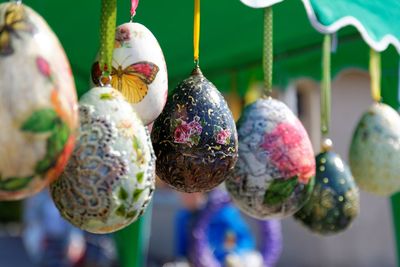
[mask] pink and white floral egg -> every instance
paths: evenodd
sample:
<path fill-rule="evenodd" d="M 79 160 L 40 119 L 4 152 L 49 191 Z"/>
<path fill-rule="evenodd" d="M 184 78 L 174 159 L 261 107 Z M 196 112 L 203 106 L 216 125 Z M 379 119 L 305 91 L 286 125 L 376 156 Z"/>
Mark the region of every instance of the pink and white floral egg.
<path fill-rule="evenodd" d="M 228 190 L 234 202 L 242 211 L 255 218 L 262 219 L 281 218 L 292 215 L 302 207 L 308 199 L 313 188 L 315 171 L 315 161 L 312 146 L 304 127 L 298 119 L 284 103 L 271 98 L 259 100 L 246 107 L 238 123 L 239 147 L 239 158 L 234 170 L 225 183 Z"/>
<path fill-rule="evenodd" d="M 24 198 L 38 192 L 59 176 L 67 162 L 74 146 L 75 132 L 78 125 L 77 100 L 75 86 L 68 60 L 59 41 L 42 17 L 30 8 L 21 3 L 12 2 L 0 4 L 0 26 L 1 30 L 0 47 L 0 127 L 2 131 L 0 135 L 0 200 L 10 200 Z"/>
<path fill-rule="evenodd" d="M 168 91 L 168 82 L 167 69 L 163 53 L 157 40 L 151 32 L 143 24 L 129 22 L 119 26 L 116 30 L 115 45 L 113 56 L 111 75 L 112 79 L 111 83 L 114 88 L 121 92 L 132 106 L 146 126 L 156 119 L 162 111 L 166 102 Z M 102 73 L 99 67 L 98 60 L 92 65 L 92 83 L 98 85 Z"/>
<path fill-rule="evenodd" d="M 81 98 L 79 110 L 81 121 L 79 136 L 75 149 L 61 177 L 51 185 L 51 195 L 62 216 L 74 225 L 89 232 L 98 233 L 110 233 L 125 227 L 140 217 L 143 213 L 152 197 L 155 186 L 155 158 L 148 131 L 130 105 L 118 91 L 110 87 L 100 87 L 92 89 Z"/>

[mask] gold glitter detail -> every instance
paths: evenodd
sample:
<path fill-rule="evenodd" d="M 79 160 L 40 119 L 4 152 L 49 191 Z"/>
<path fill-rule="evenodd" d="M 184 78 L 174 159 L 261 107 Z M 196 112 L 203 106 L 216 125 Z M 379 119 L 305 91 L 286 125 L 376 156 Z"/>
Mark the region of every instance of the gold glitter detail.
<path fill-rule="evenodd" d="M 319 169 L 321 172 L 325 171 L 325 166 L 320 166 Z"/>
<path fill-rule="evenodd" d="M 323 181 L 326 185 L 329 181 L 329 180 L 326 176 L 324 179 L 323 177 Z"/>
<path fill-rule="evenodd" d="M 326 163 L 326 159 L 325 158 L 321 158 L 320 162 L 323 164 Z"/>

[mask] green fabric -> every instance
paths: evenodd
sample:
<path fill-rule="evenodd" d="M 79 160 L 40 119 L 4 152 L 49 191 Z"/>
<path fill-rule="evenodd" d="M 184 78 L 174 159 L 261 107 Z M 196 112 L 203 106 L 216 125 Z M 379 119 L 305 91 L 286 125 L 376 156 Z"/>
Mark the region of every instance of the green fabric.
<path fill-rule="evenodd" d="M 119 267 L 141 267 L 146 266 L 147 253 L 149 241 L 151 224 L 152 208 L 152 204 L 150 204 L 144 215 L 137 221 L 129 226 L 115 233 L 114 237 L 119 258 Z"/>
<path fill-rule="evenodd" d="M 373 42 L 378 43 L 387 35 L 390 35 L 400 41 L 400 27 L 394 25 L 399 25 L 400 4 L 400 0 L 388 0 L 380 1 L 374 0 L 370 1 L 362 0 L 353 0 L 349 1 L 341 0 L 307 0 L 303 2 L 310 2 L 313 8 L 319 22 L 325 26 L 330 26 L 341 20 L 347 20 L 347 17 L 352 17 L 358 21 L 366 31 L 367 35 L 371 38 Z M 399 46 L 398 49 L 400 53 L 400 42 L 398 42 Z"/>

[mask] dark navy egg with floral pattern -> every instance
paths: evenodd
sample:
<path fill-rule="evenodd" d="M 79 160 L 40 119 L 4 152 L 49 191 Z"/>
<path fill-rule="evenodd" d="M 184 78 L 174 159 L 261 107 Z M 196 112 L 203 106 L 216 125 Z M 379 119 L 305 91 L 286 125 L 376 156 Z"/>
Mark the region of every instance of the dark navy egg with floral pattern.
<path fill-rule="evenodd" d="M 180 83 L 168 98 L 166 107 L 163 112 L 154 123 L 152 134 L 152 140 L 157 158 L 156 171 L 158 176 L 165 182 L 177 190 L 190 193 L 208 191 L 217 186 L 224 181 L 229 171 L 233 168 L 237 158 L 238 145 L 236 128 L 234 120 L 225 100 L 214 85 L 204 77 L 199 68 L 196 67 L 189 78 Z"/>
<path fill-rule="evenodd" d="M 295 218 L 302 222 L 308 228 L 313 232 L 325 235 L 338 233 L 347 229 L 358 214 L 359 210 L 359 192 L 349 168 L 336 153 L 330 152 L 322 152 L 316 158 L 317 167 L 315 185 L 314 189 L 309 200 L 301 210 L 295 214 Z"/>

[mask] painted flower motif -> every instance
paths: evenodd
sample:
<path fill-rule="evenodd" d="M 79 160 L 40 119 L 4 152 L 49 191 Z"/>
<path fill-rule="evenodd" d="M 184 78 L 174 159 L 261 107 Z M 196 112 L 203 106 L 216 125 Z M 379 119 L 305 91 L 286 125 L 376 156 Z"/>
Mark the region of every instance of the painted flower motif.
<path fill-rule="evenodd" d="M 62 121 L 66 123 L 70 129 L 73 129 L 75 124 L 74 118 L 70 110 L 65 108 L 61 99 L 59 91 L 58 91 L 55 89 L 53 89 L 51 93 L 51 102 L 56 112 L 60 117 L 62 120 Z"/>
<path fill-rule="evenodd" d="M 191 135 L 196 134 L 201 134 L 202 132 L 202 127 L 200 123 L 199 124 L 200 118 L 197 116 L 195 116 L 193 121 L 188 124 L 188 125 L 190 129 L 190 133 Z"/>
<path fill-rule="evenodd" d="M 224 129 L 219 126 L 215 126 L 214 129 L 214 136 L 217 143 L 222 145 L 226 145 L 230 143 L 230 139 L 231 133 L 230 129 Z"/>
<path fill-rule="evenodd" d="M 51 78 L 51 69 L 49 64 L 47 60 L 40 56 L 39 55 L 36 59 L 36 64 L 41 74 L 48 78 Z"/>
<path fill-rule="evenodd" d="M 298 175 L 299 182 L 303 184 L 308 184 L 310 178 L 315 175 L 315 162 L 312 149 L 305 131 L 298 119 L 295 123 L 280 123 L 272 132 L 265 135 L 263 144 L 261 145 L 263 149 L 267 151 L 274 166 L 278 168 L 281 175 L 285 178 L 290 178 Z"/>
<path fill-rule="evenodd" d="M 335 193 L 329 188 L 322 189 L 320 185 L 318 185 L 314 190 L 314 201 L 315 199 L 313 206 L 314 206 L 314 210 L 313 211 L 315 219 L 320 220 L 324 219 L 327 215 L 329 211 L 335 207 Z"/>
<path fill-rule="evenodd" d="M 131 122 L 132 121 L 127 120 L 123 120 L 118 123 L 117 127 L 122 136 L 126 137 L 127 138 L 132 138 L 134 135 L 134 131 L 133 126 Z"/>
<path fill-rule="evenodd" d="M 172 126 L 174 133 L 174 142 L 177 143 L 188 144 L 189 146 L 196 145 L 198 144 L 200 140 L 200 136 L 203 130 L 201 124 L 199 123 L 200 119 L 197 115 L 196 115 L 192 121 L 188 123 L 182 119 L 178 119 L 174 120 L 171 126 Z"/>
<path fill-rule="evenodd" d="M 356 217 L 359 212 L 359 208 L 358 193 L 356 189 L 349 189 L 345 194 L 345 203 L 343 209 L 344 214 L 347 216 L 352 218 Z"/>
<path fill-rule="evenodd" d="M 131 38 L 131 34 L 128 28 L 126 27 L 122 27 L 118 29 L 117 29 L 115 37 L 115 48 L 124 47 L 124 44 L 130 40 Z"/>

